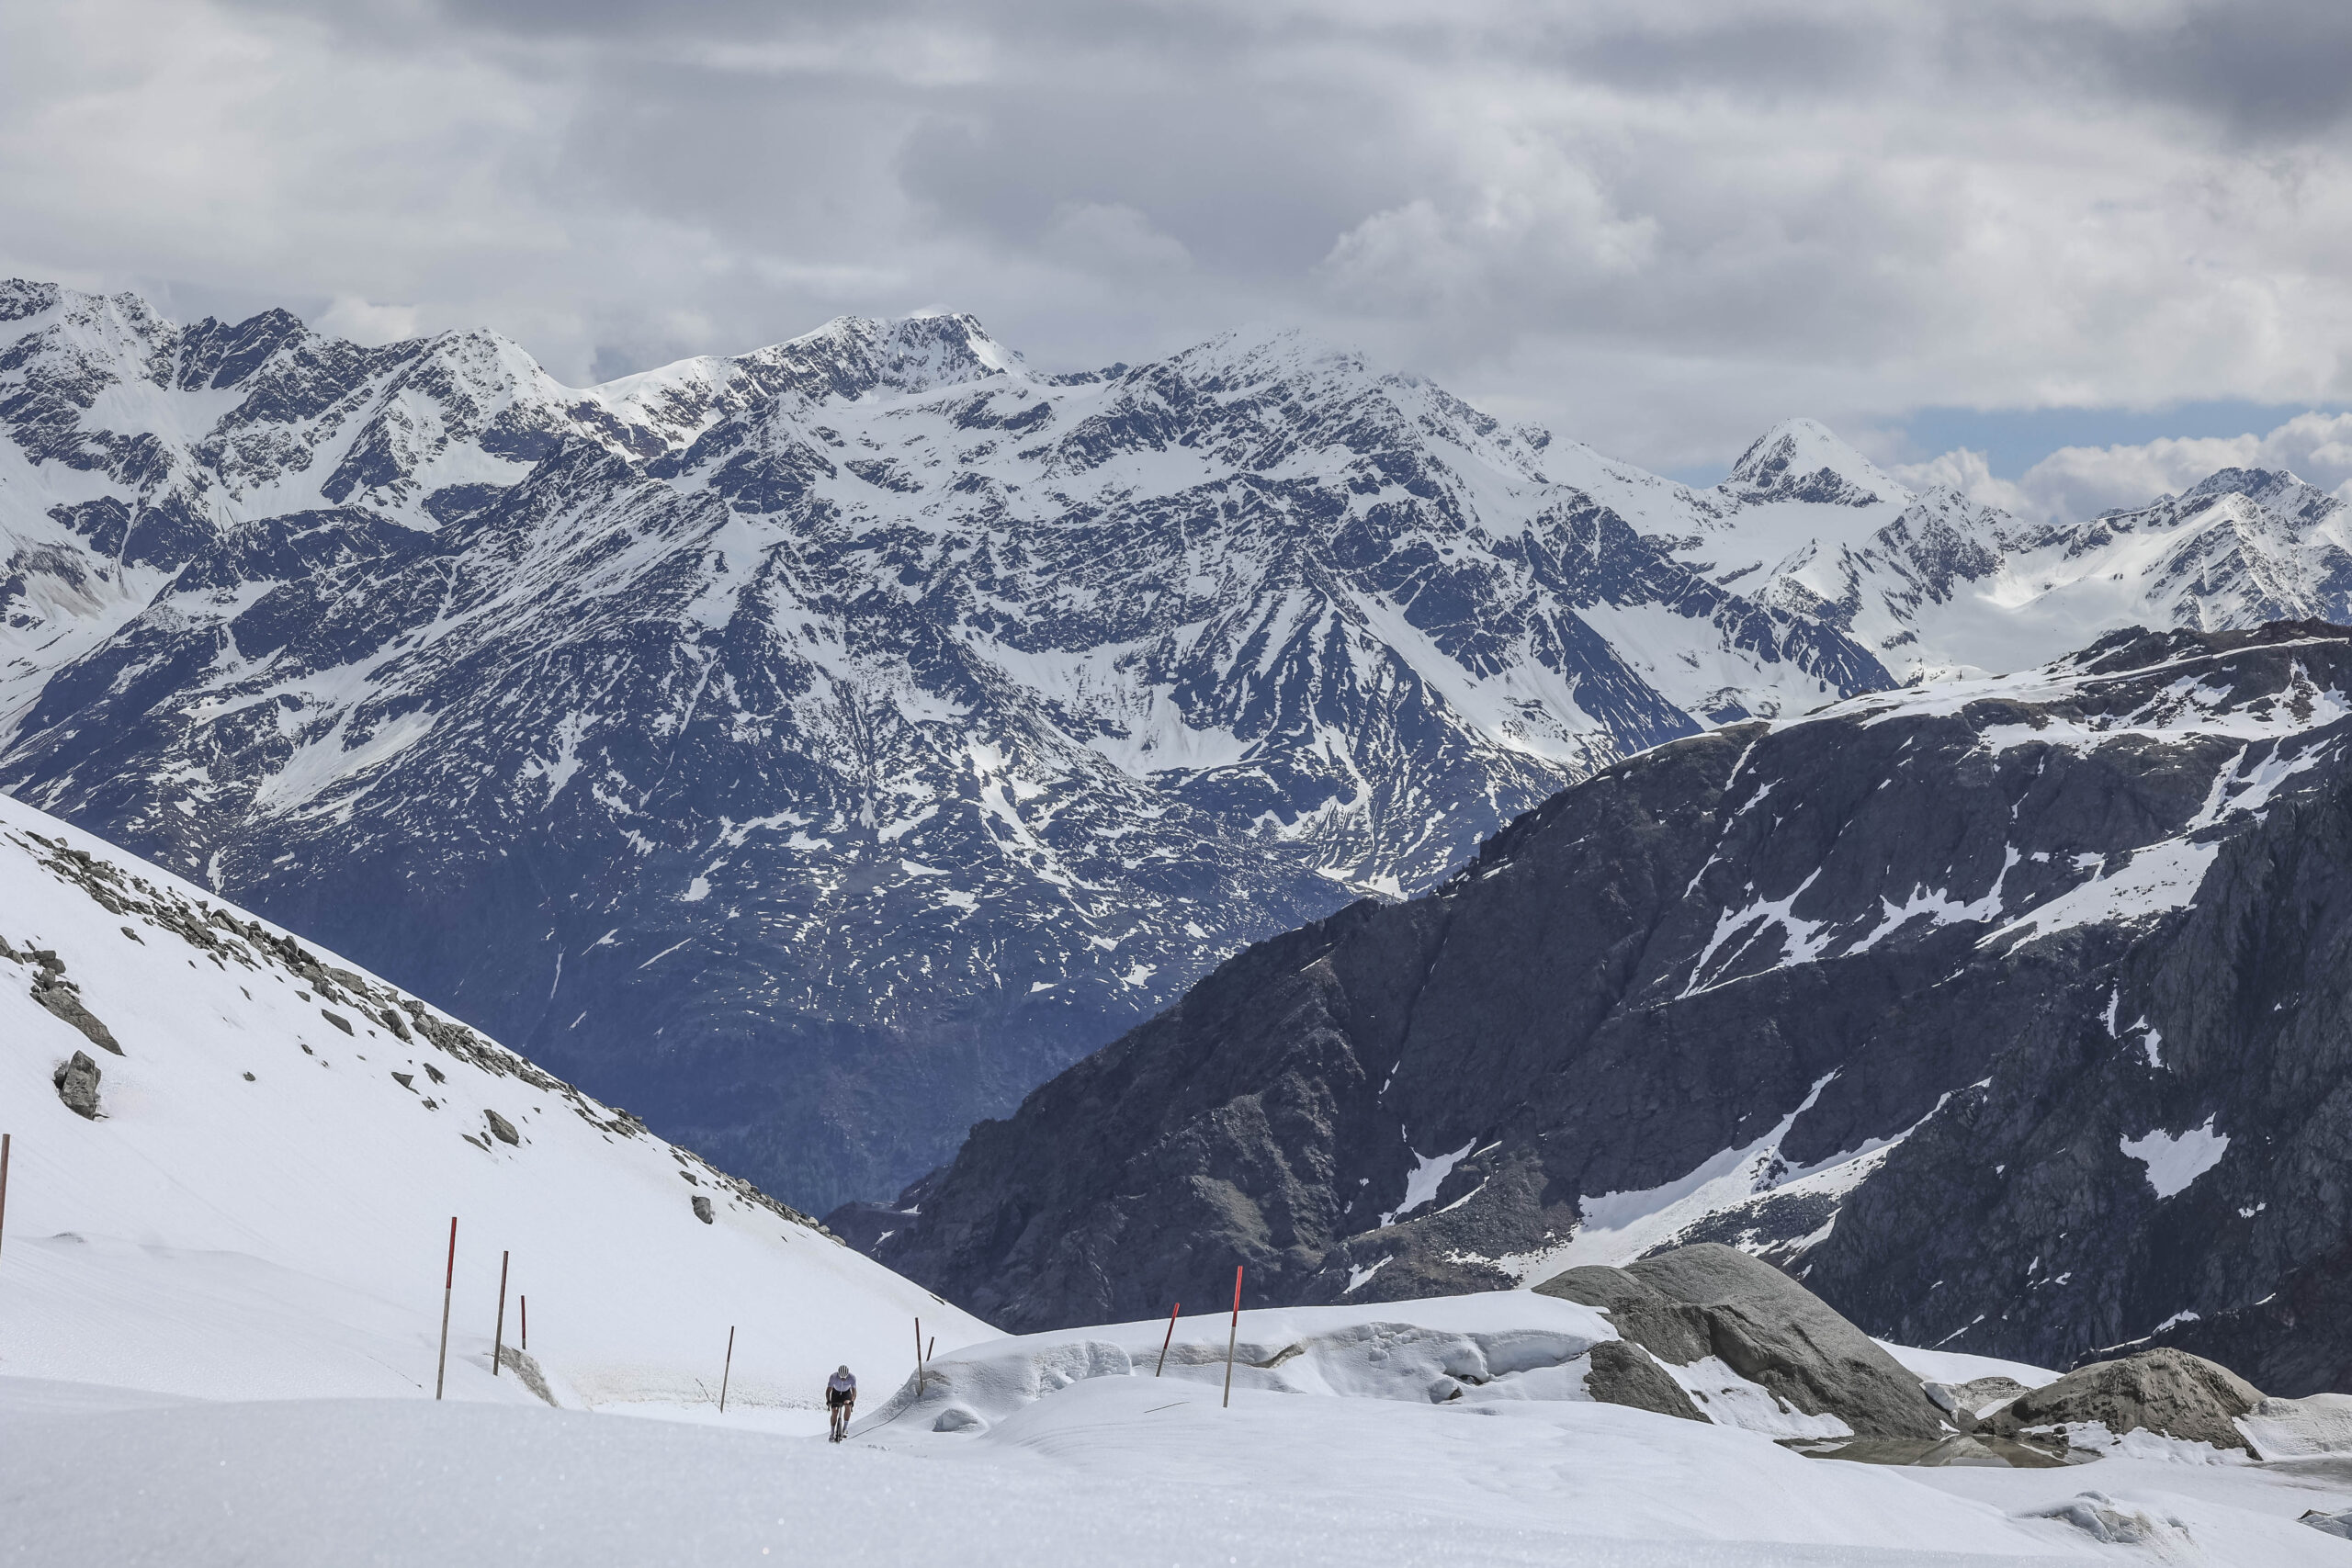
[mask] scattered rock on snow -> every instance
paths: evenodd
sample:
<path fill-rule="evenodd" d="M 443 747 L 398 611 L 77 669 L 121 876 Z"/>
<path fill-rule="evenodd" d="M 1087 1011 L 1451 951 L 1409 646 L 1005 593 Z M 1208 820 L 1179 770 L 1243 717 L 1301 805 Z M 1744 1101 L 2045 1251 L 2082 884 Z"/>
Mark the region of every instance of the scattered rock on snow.
<path fill-rule="evenodd" d="M 124 1053 L 106 1025 L 88 1010 L 70 983 L 62 979 L 62 964 L 56 961 L 54 953 L 45 953 L 35 955 L 43 958 L 42 974 L 33 981 L 31 995 L 48 1011 L 76 1029 L 93 1043 L 119 1056 Z"/>
<path fill-rule="evenodd" d="M 484 1109 L 492 1134 L 499 1140 L 511 1145 L 519 1145 L 519 1135 L 514 1126 L 494 1110 Z"/>
<path fill-rule="evenodd" d="M 690 1198 L 693 1211 L 697 1218 L 707 1224 L 715 1223 L 714 1208 L 708 1196 L 697 1194 Z"/>
<path fill-rule="evenodd" d="M 322 1007 L 320 1012 L 327 1021 L 348 1035 L 353 1035 L 354 1027 L 348 1019 Z"/>
<path fill-rule="evenodd" d="M 2203 1441 L 2217 1449 L 2251 1450 L 2235 1419 L 2255 1410 L 2265 1397 L 2244 1379 L 2215 1363 L 2177 1349 L 2160 1348 L 2082 1368 L 2043 1387 L 2021 1393 L 1990 1417 L 1993 1427 L 2007 1437 L 2032 1428 L 2098 1422 L 2118 1436 L 2132 1430 L 2147 1430 L 2185 1441 Z"/>
<path fill-rule="evenodd" d="M 88 1120 L 98 1117 L 98 1089 L 101 1072 L 96 1064 L 86 1053 L 77 1050 L 70 1060 L 57 1066 L 52 1079 L 61 1099 L 67 1108 Z"/>

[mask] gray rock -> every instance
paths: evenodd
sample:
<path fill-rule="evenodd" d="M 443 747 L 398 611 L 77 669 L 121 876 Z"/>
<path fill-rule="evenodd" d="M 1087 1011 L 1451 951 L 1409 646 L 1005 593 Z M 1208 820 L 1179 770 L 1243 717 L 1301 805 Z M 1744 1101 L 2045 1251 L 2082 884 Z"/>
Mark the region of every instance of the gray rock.
<path fill-rule="evenodd" d="M 353 1025 L 348 1019 L 329 1010 L 321 1008 L 322 1016 L 332 1025 L 339 1029 L 347 1035 L 354 1034 Z"/>
<path fill-rule="evenodd" d="M 2118 1504 L 2102 1493 L 2086 1492 L 2070 1500 L 2027 1511 L 2022 1517 L 2056 1519 L 2074 1527 L 2102 1544 L 2145 1544 L 2159 1539 L 2159 1526 L 2144 1513 Z"/>
<path fill-rule="evenodd" d="M 519 1135 L 514 1126 L 494 1110 L 484 1109 L 492 1134 L 501 1141 L 511 1145 L 519 1145 Z"/>
<path fill-rule="evenodd" d="M 1989 1416 L 1992 1410 L 2027 1392 L 2027 1386 L 2007 1376 L 1990 1375 L 1951 1386 L 1963 1410 L 1979 1418 Z"/>
<path fill-rule="evenodd" d="M 69 1061 L 58 1066 L 51 1078 L 59 1095 L 67 1108 L 88 1120 L 98 1117 L 98 1090 L 101 1070 L 86 1053 L 77 1050 Z"/>
<path fill-rule="evenodd" d="M 2300 1517 L 2300 1522 L 2323 1532 L 2338 1538 L 2352 1540 L 2352 1509 L 2332 1514 L 2309 1509 Z"/>
<path fill-rule="evenodd" d="M 2252 1450 L 2233 1418 L 2250 1413 L 2265 1397 L 2248 1382 L 2220 1365 L 2179 1350 L 2160 1348 L 2077 1370 L 2042 1388 L 2021 1393 L 1990 1418 L 1990 1425 L 2004 1435 L 2062 1424 L 2099 1422 L 2117 1434 L 2145 1429 L 2182 1440 L 2208 1442 L 2217 1449 Z"/>
<path fill-rule="evenodd" d="M 74 1027 L 93 1043 L 118 1055 L 125 1054 L 107 1026 L 89 1011 L 68 984 L 55 977 L 52 971 L 35 982 L 31 994 L 34 999 L 53 1015 Z"/>
<path fill-rule="evenodd" d="M 697 1218 L 707 1224 L 715 1224 L 715 1216 L 712 1202 L 707 1196 L 697 1194 L 690 1199 L 693 1211 Z"/>
<path fill-rule="evenodd" d="M 1623 1270 L 1583 1269 L 1566 1288 L 1590 1296 L 1615 1295 L 1627 1313 L 1619 1331 L 1679 1365 L 1693 1359 L 1690 1315 L 1670 1309 L 1689 1308 L 1703 1326 L 1702 1349 L 1804 1413 L 1834 1415 L 1864 1437 L 1933 1438 L 1947 1428 L 1918 1380 L 1860 1330 L 1800 1284 L 1753 1257 L 1720 1244 L 1700 1244 L 1637 1260 Z M 1621 1271 L 1631 1283 L 1622 1286 L 1593 1277 Z"/>
<path fill-rule="evenodd" d="M 1594 1400 L 1700 1422 L 1707 1421 L 1685 1392 L 1643 1348 L 1623 1339 L 1597 1343 L 1589 1353 L 1590 1370 L 1586 1378 L 1586 1390 Z"/>
<path fill-rule="evenodd" d="M 1674 1300 L 1643 1280 L 1616 1268 L 1588 1266 L 1571 1269 L 1535 1286 L 1534 1292 L 1607 1310 L 1618 1333 L 1669 1363 L 1685 1366 L 1712 1353 L 1706 1315 L 1696 1307 Z"/>

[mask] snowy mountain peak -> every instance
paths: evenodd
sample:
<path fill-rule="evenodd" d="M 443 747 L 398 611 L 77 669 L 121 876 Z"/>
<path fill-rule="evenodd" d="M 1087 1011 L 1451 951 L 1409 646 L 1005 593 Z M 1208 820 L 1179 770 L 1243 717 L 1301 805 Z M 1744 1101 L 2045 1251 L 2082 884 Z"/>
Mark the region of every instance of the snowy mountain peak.
<path fill-rule="evenodd" d="M 2288 524 L 2316 525 L 2345 505 L 2340 500 L 2288 470 L 2231 468 L 2221 469 L 2182 493 L 2177 501 L 2182 513 L 2195 511 L 2206 502 L 2232 496 L 2242 496 L 2267 513 Z"/>
<path fill-rule="evenodd" d="M 1819 423 L 1802 417 L 1786 420 L 1768 431 L 1747 449 L 1719 490 L 1742 503 L 1785 501 L 1854 506 L 1906 502 L 1911 493 Z"/>
<path fill-rule="evenodd" d="M 791 367 L 803 393 L 815 401 L 850 400 L 874 394 L 916 394 L 998 377 L 1028 375 L 1020 355 L 990 337 L 978 321 L 968 313 L 926 312 L 901 318 L 840 317 L 813 332 L 746 357 Z"/>

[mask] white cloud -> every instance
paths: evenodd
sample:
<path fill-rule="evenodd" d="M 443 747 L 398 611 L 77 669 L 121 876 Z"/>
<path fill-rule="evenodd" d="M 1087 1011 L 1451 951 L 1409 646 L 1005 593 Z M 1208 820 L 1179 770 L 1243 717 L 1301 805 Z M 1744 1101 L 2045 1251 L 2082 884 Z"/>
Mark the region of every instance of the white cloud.
<path fill-rule="evenodd" d="M 1900 482 L 1918 489 L 1940 483 L 2030 521 L 2079 521 L 2110 509 L 2143 505 L 2161 495 L 2179 493 L 2223 468 L 2284 470 L 2352 502 L 2352 414 L 2311 413 L 2298 416 L 2265 434 L 2210 438 L 2162 438 L 2143 444 L 2063 447 L 2041 460 L 2013 482 L 1992 477 L 1984 453 L 1957 448 L 1923 463 L 1889 467 Z"/>
<path fill-rule="evenodd" d="M 2352 401 L 2352 152 L 2351 8 L 2291 0 L 1996 0 L 1961 8 L 1846 0 L 1163 0 L 1112 8 L 1079 0 L 871 0 L 855 7 L 722 1 L 690 8 L 412 0 L 360 7 L 309 0 L 91 0 L 0 8 L 0 268 L 151 289 L 160 301 L 282 303 L 394 331 L 356 302 L 405 301 L 419 330 L 485 323 L 518 338 L 561 377 L 774 341 L 846 310 L 888 314 L 935 300 L 972 310 L 1043 367 L 1139 359 L 1246 321 L 1291 321 L 1436 377 L 1466 396 L 1659 468 L 1726 462 L 1758 430 L 1800 407 L 1839 427 L 1887 426 L 1908 409 Z M 2108 470 L 2085 461 L 2064 504 L 2088 504 Z"/>
<path fill-rule="evenodd" d="M 420 334 L 420 311 L 415 305 L 381 304 L 347 296 L 338 296 L 311 323 L 322 331 L 365 344 L 374 345 L 401 341 Z"/>

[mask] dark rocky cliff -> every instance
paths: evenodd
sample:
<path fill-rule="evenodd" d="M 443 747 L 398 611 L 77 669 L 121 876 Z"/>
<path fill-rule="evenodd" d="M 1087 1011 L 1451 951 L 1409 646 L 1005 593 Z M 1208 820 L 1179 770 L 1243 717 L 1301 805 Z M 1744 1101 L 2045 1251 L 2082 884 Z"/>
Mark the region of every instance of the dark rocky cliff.
<path fill-rule="evenodd" d="M 2254 1309 L 2352 1238 L 2352 1029 L 2351 768 L 2352 631 L 2289 622 L 2246 633 L 2120 633 L 2050 670 L 1993 682 L 1855 698 L 1793 723 L 1740 725 L 1633 757 L 1521 817 L 1432 896 L 1397 906 L 1357 905 L 1232 958 L 1170 1009 L 1033 1092 L 1012 1118 L 978 1126 L 953 1164 L 910 1190 L 876 1249 L 883 1260 L 1013 1329 L 1148 1315 L 1243 1259 L 1256 1302 L 1363 1301 L 1510 1285 L 1573 1263 L 1620 1261 L 1678 1241 L 1727 1240 L 1781 1263 L 1873 1334 L 2056 1364 L 2156 1328 L 2227 1316 L 2277 1393 L 2352 1386 L 2352 1361 L 2312 1339 L 2312 1316 Z"/>

